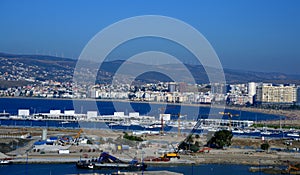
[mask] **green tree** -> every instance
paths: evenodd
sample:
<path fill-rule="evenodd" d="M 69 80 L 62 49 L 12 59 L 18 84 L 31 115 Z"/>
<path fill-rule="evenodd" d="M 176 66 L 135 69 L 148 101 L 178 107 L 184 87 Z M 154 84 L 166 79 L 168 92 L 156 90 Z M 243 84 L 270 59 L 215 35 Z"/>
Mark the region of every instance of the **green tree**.
<path fill-rule="evenodd" d="M 226 130 L 223 130 L 215 132 L 214 136 L 208 141 L 207 145 L 211 147 L 222 148 L 224 148 L 226 146 L 230 146 L 231 144 L 231 140 L 233 136 L 231 131 Z"/>
<path fill-rule="evenodd" d="M 261 145 L 261 149 L 264 150 L 268 150 L 270 146 L 268 143 L 264 143 L 262 144 Z"/>
<path fill-rule="evenodd" d="M 142 141 L 144 140 L 140 137 L 135 136 L 131 135 L 128 135 L 125 131 L 123 138 L 128 140 L 135 141 Z"/>
<path fill-rule="evenodd" d="M 191 150 L 191 147 L 195 145 L 193 144 L 194 142 L 193 135 L 191 134 L 189 134 L 185 140 L 186 141 L 182 141 L 179 145 L 178 148 L 184 150 Z"/>

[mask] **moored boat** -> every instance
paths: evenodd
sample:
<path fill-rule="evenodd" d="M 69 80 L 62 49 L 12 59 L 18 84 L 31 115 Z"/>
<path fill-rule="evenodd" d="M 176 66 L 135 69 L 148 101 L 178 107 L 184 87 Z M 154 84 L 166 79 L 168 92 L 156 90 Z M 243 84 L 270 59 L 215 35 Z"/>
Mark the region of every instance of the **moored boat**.
<path fill-rule="evenodd" d="M 273 133 L 269 131 L 263 131 L 262 130 L 261 135 L 271 135 Z"/>
<path fill-rule="evenodd" d="M 143 163 L 139 163 L 136 159 L 134 159 L 128 162 L 126 161 L 121 160 L 111 155 L 106 152 L 102 152 L 99 158 L 87 160 L 80 160 L 76 163 L 76 167 L 80 169 L 112 169 L 119 170 L 138 171 L 145 170 L 147 166 L 147 165 Z"/>
<path fill-rule="evenodd" d="M 6 165 L 11 164 L 13 163 L 9 160 L 7 159 L 4 159 L 0 160 L 0 165 Z"/>
<path fill-rule="evenodd" d="M 287 136 L 294 137 L 299 137 L 299 133 L 288 133 Z"/>

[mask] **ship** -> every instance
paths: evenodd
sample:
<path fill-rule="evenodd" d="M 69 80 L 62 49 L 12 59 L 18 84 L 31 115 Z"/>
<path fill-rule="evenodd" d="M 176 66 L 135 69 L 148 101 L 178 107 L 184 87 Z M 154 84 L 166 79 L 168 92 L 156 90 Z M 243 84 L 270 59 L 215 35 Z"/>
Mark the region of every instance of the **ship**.
<path fill-rule="evenodd" d="M 102 152 L 98 158 L 86 160 L 80 160 L 76 163 L 76 167 L 80 169 L 104 169 L 119 170 L 138 171 L 142 171 L 146 170 L 147 166 L 145 163 L 139 163 L 138 160 L 134 159 L 130 161 L 125 161 L 117 158 L 113 156 L 106 152 Z"/>

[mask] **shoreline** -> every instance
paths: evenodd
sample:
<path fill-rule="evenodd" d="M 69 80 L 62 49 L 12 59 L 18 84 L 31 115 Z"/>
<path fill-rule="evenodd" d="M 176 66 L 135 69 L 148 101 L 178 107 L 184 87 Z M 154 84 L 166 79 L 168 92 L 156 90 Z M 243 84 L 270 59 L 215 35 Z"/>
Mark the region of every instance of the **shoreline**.
<path fill-rule="evenodd" d="M 210 150 L 209 153 L 194 153 L 189 155 L 181 154 L 179 160 L 175 159 L 168 162 L 155 162 L 143 161 L 150 166 L 188 166 L 208 164 L 233 165 L 260 166 L 258 165 L 272 165 L 276 166 L 281 165 L 285 165 L 286 160 L 293 162 L 299 162 L 300 152 L 296 152 L 292 153 L 286 152 L 269 151 L 264 152 L 256 151 L 256 146 L 261 144 L 261 139 L 254 139 L 242 138 L 233 140 L 232 145 L 241 145 L 245 148 L 239 148 L 215 149 Z M 21 147 L 17 150 L 14 150 L 5 154 L 12 159 L 13 164 L 68 164 L 66 163 L 75 164 L 81 158 L 82 160 L 92 158 L 99 157 L 100 150 L 106 150 L 121 159 L 128 160 L 136 156 L 139 158 L 137 150 L 134 148 L 124 152 L 115 152 L 105 147 L 99 147 L 99 151 L 91 152 L 87 150 L 93 148 L 88 145 L 80 145 L 80 147 L 73 145 L 73 146 L 65 148 L 70 150 L 70 154 L 59 154 L 56 152 L 45 150 L 43 153 L 34 151 L 25 152 L 29 147 Z M 114 132 L 99 130 L 86 130 L 85 135 L 90 137 L 96 135 L 105 138 L 118 138 L 122 132 Z M 167 135 L 163 136 L 148 136 L 147 140 L 166 141 L 172 142 L 174 140 L 180 140 L 186 137 L 184 136 L 178 137 L 174 137 L 171 135 Z M 154 153 L 162 146 L 150 146 L 142 149 L 147 152 L 144 158 L 148 157 L 157 157 L 161 155 L 160 153 Z M 66 135 L 75 134 L 76 132 L 69 130 L 48 130 L 48 135 L 53 135 L 62 134 Z M 269 143 L 274 147 L 282 147 L 282 141 Z M 245 146 L 252 146 L 252 149 L 246 149 Z M 292 144 L 299 148 L 299 143 Z M 88 158 L 83 158 L 83 155 L 88 155 Z M 41 133 L 41 129 L 35 133 Z M 38 141 L 39 137 L 33 137 Z M 80 151 L 81 148 L 84 151 Z M 37 149 L 42 149 L 42 147 Z"/>
<path fill-rule="evenodd" d="M 30 97 L 0 97 L 0 98 L 5 99 L 5 98 L 10 99 L 18 99 L 47 100 L 57 100 L 76 101 L 80 101 L 99 102 L 111 102 L 132 103 L 141 103 L 163 105 L 187 106 L 196 107 L 204 107 L 208 108 L 212 107 L 222 109 L 227 109 L 239 111 L 254 112 L 273 115 L 282 116 L 286 117 L 287 120 L 300 120 L 300 110 L 282 110 L 266 109 L 250 107 L 241 107 L 221 105 L 203 104 L 182 103 L 169 103 L 165 102 L 139 101 L 133 101 L 126 99 L 94 99 L 90 98 L 80 99 L 58 98 L 50 98 Z"/>
<path fill-rule="evenodd" d="M 196 166 L 209 164 L 230 165 L 234 165 L 257 166 L 261 165 L 266 166 L 278 166 L 283 165 L 286 160 L 293 162 L 299 161 L 300 154 L 295 156 L 289 155 L 280 155 L 282 154 L 275 155 L 267 153 L 263 155 L 256 155 L 248 157 L 243 157 L 239 154 L 235 155 L 229 154 L 224 153 L 220 155 L 215 154 L 211 155 L 209 154 L 204 154 L 188 159 L 184 159 L 178 162 L 174 161 L 166 162 L 158 162 L 144 161 L 145 164 L 156 167 L 180 166 Z M 11 160 L 12 164 L 74 164 L 81 158 L 63 158 L 59 156 L 50 158 L 45 155 L 44 158 L 29 158 L 28 160 L 25 158 L 18 158 Z"/>

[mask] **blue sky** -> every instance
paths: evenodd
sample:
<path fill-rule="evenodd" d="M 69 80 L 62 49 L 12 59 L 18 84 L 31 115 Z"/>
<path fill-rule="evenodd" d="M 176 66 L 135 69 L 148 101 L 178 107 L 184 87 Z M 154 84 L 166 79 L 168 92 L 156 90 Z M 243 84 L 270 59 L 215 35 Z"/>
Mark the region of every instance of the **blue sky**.
<path fill-rule="evenodd" d="M 246 1 L 238 0 L 220 1 L 214 0 L 202 1 L 198 0 L 192 1 L 159 0 L 145 1 L 117 1 L 113 0 L 101 1 L 94 0 L 86 1 L 68 0 L 70 1 L 54 0 L 45 1 L 33 0 L 0 0 L 0 52 L 31 54 L 48 54 L 76 58 L 89 40 L 102 29 L 107 26 L 122 19 L 139 15 L 163 15 L 179 19 L 191 25 L 201 32 L 208 40 L 214 48 L 218 55 L 224 67 L 233 69 L 248 70 L 268 72 L 282 72 L 292 74 L 300 74 L 300 1 L 296 0 L 250 0 Z"/>

